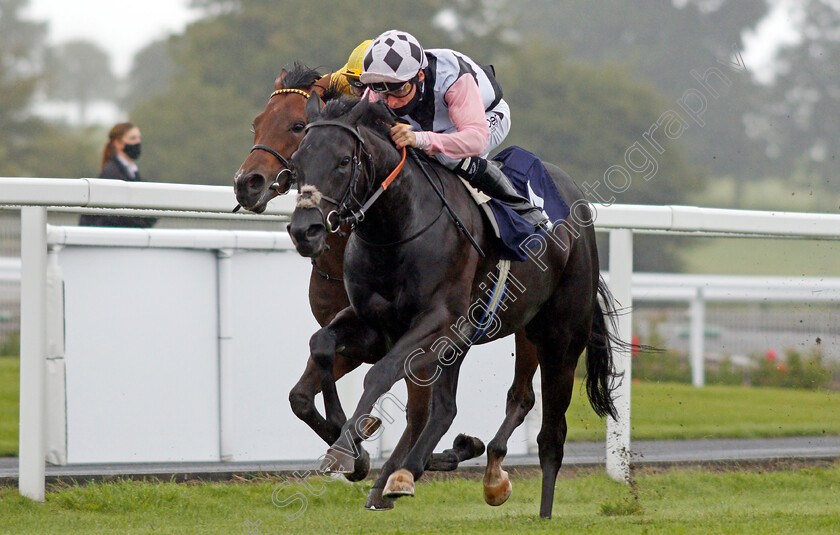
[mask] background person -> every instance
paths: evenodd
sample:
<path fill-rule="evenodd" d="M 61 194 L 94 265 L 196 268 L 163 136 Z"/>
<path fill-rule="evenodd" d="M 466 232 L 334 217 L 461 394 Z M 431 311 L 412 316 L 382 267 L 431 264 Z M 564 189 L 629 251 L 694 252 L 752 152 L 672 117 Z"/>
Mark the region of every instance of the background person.
<path fill-rule="evenodd" d="M 128 122 L 124 122 L 114 125 L 108 134 L 108 140 L 103 149 L 99 178 L 124 180 L 129 181 L 142 181 L 136 161 L 140 157 L 142 150 L 141 132 L 135 124 Z M 145 228 L 153 227 L 158 218 L 127 216 L 117 216 L 90 214 L 83 214 L 78 222 L 80 226 L 136 227 Z"/>

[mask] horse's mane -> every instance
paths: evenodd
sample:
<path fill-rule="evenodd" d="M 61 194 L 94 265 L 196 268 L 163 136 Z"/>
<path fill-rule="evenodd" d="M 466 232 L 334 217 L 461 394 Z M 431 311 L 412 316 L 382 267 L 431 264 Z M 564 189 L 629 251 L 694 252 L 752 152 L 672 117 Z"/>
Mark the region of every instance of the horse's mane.
<path fill-rule="evenodd" d="M 326 102 L 325 106 L 322 110 L 319 119 L 331 120 L 340 119 L 350 111 L 360 100 L 359 98 L 345 95 L 330 100 Z"/>
<path fill-rule="evenodd" d="M 325 89 L 321 95 L 321 99 L 325 102 L 327 102 L 339 99 L 347 95 L 342 91 L 339 83 L 335 80 L 331 80 L 329 86 Z"/>
<path fill-rule="evenodd" d="M 292 67 L 287 73 L 282 83 L 285 89 L 308 89 L 322 76 L 319 72 L 299 62 L 295 62 Z"/>
<path fill-rule="evenodd" d="M 386 121 L 389 114 L 383 103 L 370 103 L 365 113 L 359 119 L 357 124 L 368 128 L 376 134 L 386 140 L 391 141 L 390 128 Z M 342 118 L 346 115 L 359 103 L 361 99 L 349 96 L 342 96 L 327 102 L 319 118 L 326 120 L 337 120 Z"/>

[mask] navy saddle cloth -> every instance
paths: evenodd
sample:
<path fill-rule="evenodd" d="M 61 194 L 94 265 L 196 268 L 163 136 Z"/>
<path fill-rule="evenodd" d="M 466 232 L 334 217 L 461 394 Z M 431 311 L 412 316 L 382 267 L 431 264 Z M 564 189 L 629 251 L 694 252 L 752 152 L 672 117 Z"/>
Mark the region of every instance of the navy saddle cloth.
<path fill-rule="evenodd" d="M 512 146 L 505 149 L 492 159 L 503 164 L 501 169 L 510 180 L 517 191 L 537 207 L 543 210 L 555 226 L 569 217 L 570 209 L 561 196 L 547 170 L 537 156 L 518 146 Z M 525 248 L 529 237 L 535 234 L 534 227 L 510 208 L 493 199 L 488 202 L 498 223 L 502 245 L 501 260 L 521 261 L 526 259 Z"/>

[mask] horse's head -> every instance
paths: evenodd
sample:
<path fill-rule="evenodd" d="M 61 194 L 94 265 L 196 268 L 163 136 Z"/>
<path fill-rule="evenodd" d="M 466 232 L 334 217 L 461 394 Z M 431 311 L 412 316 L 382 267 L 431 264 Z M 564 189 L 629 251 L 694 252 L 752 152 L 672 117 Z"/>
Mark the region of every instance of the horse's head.
<path fill-rule="evenodd" d="M 375 179 L 374 161 L 369 143 L 378 136 L 371 136 L 360 124 L 360 119 L 366 118 L 365 123 L 371 124 L 375 121 L 393 123 L 391 116 L 379 105 L 348 98 L 331 101 L 324 110 L 320 99 L 313 95 L 306 104 L 308 124 L 306 136 L 292 159 L 300 189 L 297 205 L 293 213 L 288 230 L 299 254 L 309 257 L 318 257 L 324 250 L 328 232 L 335 231 L 349 219 L 360 223 L 359 210 L 372 193 Z"/>
<path fill-rule="evenodd" d="M 306 122 L 305 105 L 312 92 L 328 82 L 328 76 L 321 80 L 318 72 L 296 63 L 291 71 L 282 70 L 275 82 L 275 88 L 264 110 L 253 121 L 254 143 L 250 153 L 234 176 L 234 189 L 238 203 L 248 210 L 259 213 L 264 211 L 268 202 L 275 197 L 288 191 L 293 181 L 289 160 L 303 138 Z"/>

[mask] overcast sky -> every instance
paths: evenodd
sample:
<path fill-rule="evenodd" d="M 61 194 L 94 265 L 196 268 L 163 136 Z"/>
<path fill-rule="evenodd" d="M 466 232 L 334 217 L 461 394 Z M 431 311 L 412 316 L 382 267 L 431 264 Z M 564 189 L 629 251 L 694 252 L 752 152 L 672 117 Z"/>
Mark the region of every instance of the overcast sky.
<path fill-rule="evenodd" d="M 171 33 L 178 33 L 197 15 L 187 8 L 188 0 L 29 0 L 28 19 L 49 22 L 49 43 L 56 44 L 75 39 L 85 39 L 95 42 L 108 51 L 112 59 L 112 65 L 118 75 L 125 75 L 130 68 L 134 54 L 146 45 Z"/>
<path fill-rule="evenodd" d="M 49 43 L 56 44 L 73 39 L 84 38 L 95 42 L 110 52 L 114 69 L 119 76 L 125 75 L 130 68 L 134 54 L 146 45 L 171 33 L 179 33 L 188 23 L 196 18 L 196 14 L 187 8 L 188 0 L 66 0 L 30 0 L 28 18 L 49 22 Z M 743 55 L 747 67 L 761 79 L 767 80 L 772 70 L 771 61 L 779 44 L 793 42 L 796 38 L 792 28 L 796 18 L 796 0 L 773 0 L 775 7 L 768 18 L 759 27 L 756 33 L 745 35 L 747 48 Z"/>

